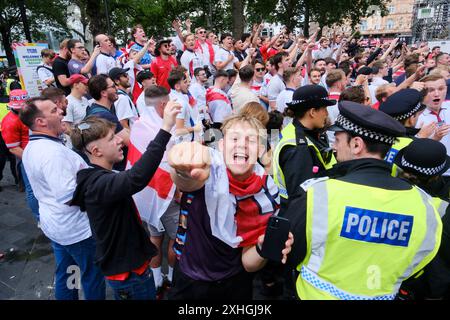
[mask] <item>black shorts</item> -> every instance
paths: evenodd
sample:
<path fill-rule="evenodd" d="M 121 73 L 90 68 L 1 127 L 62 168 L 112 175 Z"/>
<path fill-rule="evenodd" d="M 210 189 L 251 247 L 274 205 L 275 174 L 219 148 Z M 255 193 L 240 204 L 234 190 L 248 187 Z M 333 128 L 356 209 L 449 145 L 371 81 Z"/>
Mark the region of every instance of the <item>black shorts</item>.
<path fill-rule="evenodd" d="M 252 300 L 253 288 L 253 273 L 249 273 L 244 270 L 229 278 L 217 281 L 209 281 L 193 280 L 181 271 L 177 262 L 174 271 L 172 286 L 169 292 L 168 297 L 169 300 L 242 300 Z"/>

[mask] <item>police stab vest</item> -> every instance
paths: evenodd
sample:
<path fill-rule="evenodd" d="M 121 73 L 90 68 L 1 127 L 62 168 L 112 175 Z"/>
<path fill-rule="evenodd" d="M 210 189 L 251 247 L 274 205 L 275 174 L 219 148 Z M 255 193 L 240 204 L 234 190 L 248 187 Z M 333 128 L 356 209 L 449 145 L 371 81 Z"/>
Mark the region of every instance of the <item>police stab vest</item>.
<path fill-rule="evenodd" d="M 273 168 L 273 176 L 275 183 L 278 187 L 280 191 L 280 196 L 285 199 L 288 199 L 288 197 L 284 174 L 280 166 L 279 160 L 280 152 L 284 147 L 289 145 L 293 146 L 297 146 L 297 139 L 300 137 L 296 137 L 296 130 L 294 125 L 291 123 L 283 129 L 281 133 L 282 137 L 275 149 L 273 160 L 274 161 Z M 337 162 L 333 155 L 330 161 L 327 163 L 323 160 L 322 156 L 319 150 L 312 141 L 305 136 L 306 144 L 307 142 L 308 147 L 312 149 L 321 163 L 325 169 L 330 169 Z M 300 170 L 302 165 L 303 164 L 298 164 Z"/>
<path fill-rule="evenodd" d="M 398 166 L 393 163 L 395 158 L 399 151 L 409 145 L 413 140 L 413 139 L 406 137 L 400 137 L 396 143 L 392 145 L 391 149 L 389 151 L 386 155 L 384 160 L 391 164 L 392 164 L 392 171 L 391 175 L 395 177 L 397 176 L 398 172 Z"/>
<path fill-rule="evenodd" d="M 307 249 L 306 258 L 296 267 L 300 272 L 296 285 L 298 294 L 301 299 L 384 300 L 394 299 L 402 282 L 419 271 L 433 259 L 439 249 L 442 231 L 442 223 L 439 215 L 432 202 L 432 198 L 416 186 L 409 190 L 387 190 L 326 178 L 310 184 L 307 193 L 307 223 L 306 227 Z"/>

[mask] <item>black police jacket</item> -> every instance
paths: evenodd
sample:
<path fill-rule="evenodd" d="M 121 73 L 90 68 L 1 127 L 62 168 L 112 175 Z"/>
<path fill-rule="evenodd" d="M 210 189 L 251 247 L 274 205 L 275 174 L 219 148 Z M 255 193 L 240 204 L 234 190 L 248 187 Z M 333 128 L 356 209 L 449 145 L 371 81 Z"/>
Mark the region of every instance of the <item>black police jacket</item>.
<path fill-rule="evenodd" d="M 311 130 L 304 127 L 299 121 L 294 119 L 293 124 L 296 130 L 296 141 L 302 140 L 302 142 L 297 144 L 297 146 L 285 146 L 281 151 L 279 157 L 279 163 L 285 178 L 286 188 L 289 196 L 294 195 L 298 191 L 298 187 L 305 181 L 312 178 L 317 178 L 326 175 L 326 170 L 319 159 L 317 155 L 308 145 L 306 141 L 305 136 L 309 138 L 319 150 L 319 151 L 329 149 L 329 144 L 326 134 L 316 130 Z M 313 167 L 316 166 L 320 169 L 317 173 L 313 173 Z"/>

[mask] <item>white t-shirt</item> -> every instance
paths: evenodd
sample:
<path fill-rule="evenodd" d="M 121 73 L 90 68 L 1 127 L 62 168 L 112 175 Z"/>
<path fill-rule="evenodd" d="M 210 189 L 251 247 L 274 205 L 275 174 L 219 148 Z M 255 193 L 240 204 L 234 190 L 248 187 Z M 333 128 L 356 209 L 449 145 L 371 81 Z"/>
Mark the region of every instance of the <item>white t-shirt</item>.
<path fill-rule="evenodd" d="M 227 50 L 223 48 L 220 48 L 215 57 L 215 63 L 220 62 L 224 62 L 228 60 L 229 56 L 229 55 L 233 55 L 234 58 L 223 68 L 221 69 L 224 70 L 234 69 L 234 63 L 239 62 L 239 60 L 234 56 L 232 52 Z"/>
<path fill-rule="evenodd" d="M 249 88 L 243 86 L 241 81 L 238 75 L 236 80 L 233 85 L 229 91 L 229 94 L 235 113 L 239 113 L 244 105 L 250 102 L 255 102 L 259 103 L 259 99 L 257 95 Z"/>
<path fill-rule="evenodd" d="M 177 115 L 177 119 L 184 119 L 185 125 L 185 127 L 193 127 L 197 124 L 199 120 L 199 116 L 198 109 L 196 106 L 191 106 L 189 103 L 189 99 L 187 95 L 181 93 L 174 90 L 171 90 L 170 95 L 170 100 L 175 100 L 181 104 L 182 108 L 181 112 Z M 191 122 L 192 119 L 193 125 Z"/>
<path fill-rule="evenodd" d="M 197 101 L 197 106 L 201 107 L 206 105 L 206 88 L 200 84 L 196 82 L 191 84 L 189 88 L 189 91 L 192 95 Z"/>
<path fill-rule="evenodd" d="M 213 122 L 222 123 L 224 120 L 226 118 L 233 114 L 233 110 L 228 96 L 223 90 L 213 87 L 211 87 L 206 91 L 211 93 L 207 99 L 207 103 L 210 116 Z"/>
<path fill-rule="evenodd" d="M 39 203 L 40 222 L 41 228 L 45 235 L 50 239 L 63 246 L 77 243 L 88 238 L 92 235 L 87 215 L 85 212 L 81 212 L 79 207 L 65 205 L 72 199 L 76 186 L 76 176 L 78 171 L 89 167 L 86 163 L 78 154 L 66 147 L 62 143 L 46 138 L 41 138 L 36 140 L 31 136 L 30 141 L 24 151 L 22 159 L 34 194 Z"/>
<path fill-rule="evenodd" d="M 178 50 L 183 51 L 184 45 L 182 41 L 179 37 L 178 35 L 171 38 L 172 39 L 172 43 L 174 44 L 177 49 Z"/>
<path fill-rule="evenodd" d="M 181 104 L 182 106 L 181 112 L 177 115 L 177 119 L 184 119 L 184 127 L 187 128 L 193 127 L 200 121 L 200 117 L 198 109 L 196 105 L 192 106 L 190 104 L 188 95 L 178 92 L 172 89 L 169 95 L 171 101 L 175 100 Z M 198 140 L 198 135 L 190 133 L 184 135 L 178 136 L 178 142 L 187 141 Z"/>
<path fill-rule="evenodd" d="M 207 66 L 210 68 L 210 72 L 213 68 L 213 67 L 211 64 L 210 57 L 210 53 L 208 44 L 205 42 L 204 44 L 200 44 L 200 47 L 195 50 L 198 55 L 199 55 L 202 65 L 203 66 Z M 217 53 L 218 52 L 215 52 L 215 56 Z M 214 48 L 213 46 L 213 50 L 214 52 Z"/>
<path fill-rule="evenodd" d="M 131 60 L 124 64 L 123 70 L 124 69 L 129 68 L 129 69 L 127 72 L 129 78 L 131 93 L 134 88 L 135 82 L 135 75 L 141 71 L 143 69 L 141 65 L 136 65 L 134 61 L 132 60 Z"/>
<path fill-rule="evenodd" d="M 67 96 L 68 105 L 67 106 L 66 115 L 63 119 L 63 121 L 71 122 L 73 124 L 77 124 L 79 123 L 85 118 L 86 114 L 86 110 L 89 105 L 89 104 L 88 100 L 84 97 L 83 96 L 80 100 L 75 97 L 71 95 Z"/>
<path fill-rule="evenodd" d="M 138 113 L 135 106 L 130 98 L 127 94 L 120 90 L 118 90 L 118 100 L 114 102 L 114 106 L 116 111 L 116 115 L 119 120 L 119 121 L 127 119 L 129 120 L 130 128 L 133 124 L 135 120 L 136 121 L 138 117 Z"/>
<path fill-rule="evenodd" d="M 39 70 L 37 71 L 39 79 L 41 80 L 42 84 L 42 89 L 45 89 L 49 87 L 44 83 L 49 79 L 54 78 L 54 75 L 52 71 L 52 67 L 48 65 L 42 64 L 39 66 Z"/>
<path fill-rule="evenodd" d="M 437 115 L 433 114 L 430 109 L 426 108 L 419 117 L 417 121 L 416 128 L 420 128 L 430 123 L 434 122 L 438 123 L 438 119 Z M 440 120 L 446 124 L 450 124 L 450 101 L 443 102 L 440 110 L 439 115 Z M 445 145 L 447 153 L 450 157 L 450 134 L 445 135 L 440 141 L 440 142 Z M 450 169 L 442 175 L 446 176 L 450 176 Z"/>
<path fill-rule="evenodd" d="M 187 50 L 186 50 L 181 57 L 180 61 L 182 66 L 188 70 L 190 75 L 191 79 L 194 79 L 194 72 L 196 68 L 203 68 L 204 66 L 202 63 L 201 57 L 194 52 Z"/>
<path fill-rule="evenodd" d="M 279 94 L 276 100 L 276 108 L 279 112 L 283 113 L 286 107 L 287 107 L 286 103 L 288 103 L 292 101 L 294 90 L 290 88 L 287 88 L 282 91 Z"/>
<path fill-rule="evenodd" d="M 376 91 L 378 87 L 385 84 L 389 84 L 389 82 L 379 77 L 374 77 L 376 78 L 373 78 L 371 83 L 369 86 L 369 90 L 371 97 L 371 103 L 373 104 L 377 102 L 376 95 Z"/>
<path fill-rule="evenodd" d="M 139 96 L 137 100 L 136 101 L 136 107 L 139 113 L 139 116 L 142 117 L 142 115 L 147 114 L 148 114 L 149 110 L 148 112 L 149 107 L 146 106 L 145 99 L 145 89 Z"/>
<path fill-rule="evenodd" d="M 281 92 L 286 88 L 285 84 L 280 75 L 276 74 L 278 75 L 273 76 L 270 81 L 268 85 L 267 94 L 269 101 L 276 101 L 277 98 L 280 93 Z"/>
<path fill-rule="evenodd" d="M 295 90 L 291 88 L 287 88 L 282 91 L 281 91 L 276 100 L 276 107 L 278 112 L 284 113 L 285 108 L 287 107 L 286 103 L 292 102 L 293 98 L 293 94 Z M 284 116 L 283 123 L 283 127 L 285 127 L 290 123 L 292 122 L 292 118 L 287 116 Z"/>
<path fill-rule="evenodd" d="M 96 74 L 104 74 L 108 75 L 109 71 L 113 68 L 119 66 L 118 62 L 112 56 L 101 53 L 97 56 L 95 64 L 96 66 Z"/>

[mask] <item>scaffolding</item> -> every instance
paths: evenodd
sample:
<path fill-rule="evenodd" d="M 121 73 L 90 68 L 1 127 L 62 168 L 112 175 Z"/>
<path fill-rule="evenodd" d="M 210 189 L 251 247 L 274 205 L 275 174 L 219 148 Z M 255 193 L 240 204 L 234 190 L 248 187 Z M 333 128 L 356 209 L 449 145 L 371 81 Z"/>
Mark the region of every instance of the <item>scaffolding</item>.
<path fill-rule="evenodd" d="M 414 6 L 412 32 L 413 38 L 413 42 L 439 40 L 446 40 L 450 39 L 450 0 L 416 0 Z"/>

